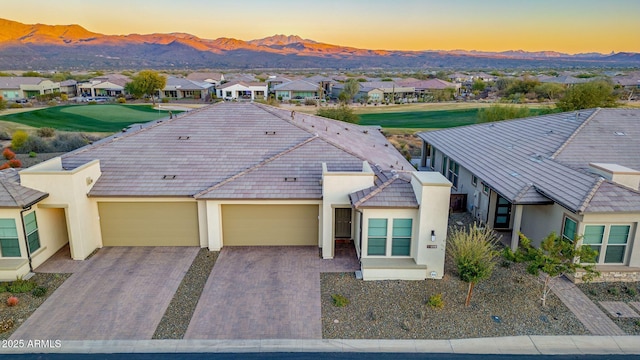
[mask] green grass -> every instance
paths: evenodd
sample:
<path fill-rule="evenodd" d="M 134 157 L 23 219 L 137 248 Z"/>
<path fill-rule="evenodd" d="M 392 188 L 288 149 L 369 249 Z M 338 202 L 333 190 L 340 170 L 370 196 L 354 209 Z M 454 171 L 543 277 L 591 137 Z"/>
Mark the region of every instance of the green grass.
<path fill-rule="evenodd" d="M 403 128 L 412 129 L 437 129 L 468 125 L 477 123 L 478 119 L 477 115 L 478 109 L 431 110 L 403 112 L 375 113 L 360 114 L 360 125 L 378 125 L 384 128 L 390 128 L 399 129 Z M 538 109 L 534 108 L 530 110 L 531 116 L 535 116 L 543 113 L 544 109 Z"/>
<path fill-rule="evenodd" d="M 142 123 L 168 116 L 168 112 L 155 109 L 150 105 L 100 105 L 75 105 L 59 106 L 0 116 L 0 121 L 7 121 L 26 125 L 38 128 L 49 127 L 59 130 L 68 131 L 104 132 L 114 133 L 134 123 Z M 175 115 L 181 111 L 172 111 Z"/>

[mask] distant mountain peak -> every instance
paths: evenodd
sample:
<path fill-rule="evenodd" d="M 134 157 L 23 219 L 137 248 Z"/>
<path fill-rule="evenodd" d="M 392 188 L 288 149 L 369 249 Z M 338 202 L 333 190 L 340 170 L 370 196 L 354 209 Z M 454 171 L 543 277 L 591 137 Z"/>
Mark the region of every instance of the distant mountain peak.
<path fill-rule="evenodd" d="M 254 40 L 249 41 L 247 42 L 254 45 L 265 46 L 271 46 L 275 45 L 278 46 L 282 46 L 299 43 L 310 43 L 314 44 L 318 42 L 308 39 L 304 39 L 297 35 L 291 35 L 277 34 L 272 36 Z"/>

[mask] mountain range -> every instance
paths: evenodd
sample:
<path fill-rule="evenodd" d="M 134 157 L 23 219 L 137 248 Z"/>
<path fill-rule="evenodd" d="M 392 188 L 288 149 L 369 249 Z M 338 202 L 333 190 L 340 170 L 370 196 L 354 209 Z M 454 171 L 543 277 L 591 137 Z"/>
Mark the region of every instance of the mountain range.
<path fill-rule="evenodd" d="M 571 55 L 552 51 L 528 52 L 520 50 L 500 52 L 469 51 L 465 50 L 443 51 L 434 50 L 418 51 L 371 50 L 323 43 L 293 35 L 276 35 L 261 39 L 247 41 L 231 38 L 203 39 L 187 33 L 108 35 L 92 32 L 78 25 L 60 25 L 26 24 L 0 18 L 0 69 L 13 70 L 35 69 L 39 70 L 126 69 L 155 68 L 196 69 L 200 68 L 219 69 L 277 68 L 326 68 L 343 69 L 366 68 L 473 68 L 477 69 L 510 68 L 628 67 L 640 66 L 640 53 L 601 54 L 595 53 Z"/>

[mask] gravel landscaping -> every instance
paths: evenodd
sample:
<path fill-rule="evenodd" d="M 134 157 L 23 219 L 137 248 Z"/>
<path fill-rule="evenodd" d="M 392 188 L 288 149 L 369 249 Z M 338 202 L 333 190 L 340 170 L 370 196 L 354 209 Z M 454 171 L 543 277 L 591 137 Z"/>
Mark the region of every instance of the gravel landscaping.
<path fill-rule="evenodd" d="M 600 301 L 620 301 L 629 305 L 630 302 L 640 302 L 640 282 L 613 283 L 607 282 L 602 282 L 598 283 L 585 283 L 576 285 L 584 293 L 596 304 L 624 331 L 629 335 L 640 335 L 640 317 L 630 318 L 623 318 L 612 315 L 601 306 Z M 635 312 L 640 314 L 640 310 L 632 307 Z"/>
<path fill-rule="evenodd" d="M 213 252 L 205 248 L 199 250 L 197 255 L 183 279 L 158 326 L 153 336 L 153 339 L 182 339 L 186 331 L 208 278 L 218 257 L 219 252 Z"/>
<path fill-rule="evenodd" d="M 68 278 L 73 274 L 68 274 L 36 273 L 30 280 L 34 281 L 38 287 L 42 287 L 47 288 L 44 296 L 38 297 L 33 295 L 31 291 L 23 293 L 15 294 L 8 292 L 0 292 L 0 325 L 0 339 L 8 339 L 15 330 L 61 285 Z M 15 306 L 9 307 L 7 304 L 7 298 L 12 295 L 17 296 L 19 303 Z M 3 287 L 9 283 L 2 283 Z M 4 331 L 5 326 L 9 328 Z"/>

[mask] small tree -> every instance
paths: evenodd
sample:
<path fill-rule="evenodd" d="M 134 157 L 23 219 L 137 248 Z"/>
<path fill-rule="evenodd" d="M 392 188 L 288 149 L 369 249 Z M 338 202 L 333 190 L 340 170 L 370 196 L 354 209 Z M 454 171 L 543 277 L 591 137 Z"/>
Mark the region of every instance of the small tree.
<path fill-rule="evenodd" d="M 149 95 L 152 100 L 153 106 L 155 106 L 155 92 L 161 90 L 166 86 L 166 77 L 161 75 L 157 72 L 152 70 L 144 70 L 139 72 L 136 76 L 132 77 L 132 81 L 125 85 L 125 90 L 136 97 L 141 97 L 144 95 Z"/>
<path fill-rule="evenodd" d="M 457 267 L 458 274 L 461 280 L 469 283 L 468 291 L 464 306 L 469 306 L 473 290 L 475 284 L 490 277 L 495 265 L 495 259 L 499 253 L 495 249 L 497 240 L 496 236 L 492 229 L 486 228 L 479 228 L 475 223 L 468 231 L 463 229 L 455 228 L 450 231 L 449 240 L 447 246 L 448 255 L 452 257 Z"/>
<path fill-rule="evenodd" d="M 577 270 L 581 269 L 585 272 L 582 277 L 583 281 L 587 282 L 599 275 L 592 263 L 594 262 L 597 252 L 588 246 L 577 247 L 575 242 L 569 241 L 552 232 L 542 242 L 539 248 L 532 246 L 530 240 L 521 233 L 519 234 L 520 240 L 520 247 L 514 252 L 508 247 L 504 249 L 503 256 L 508 260 L 516 262 L 523 262 L 527 263 L 527 272 L 533 275 L 538 276 L 542 271 L 543 275 L 543 288 L 541 297 L 542 305 L 546 306 L 547 295 L 551 290 L 551 280 L 566 274 L 575 274 Z M 585 262 L 581 264 L 580 260 Z"/>
<path fill-rule="evenodd" d="M 357 79 L 352 79 L 345 81 L 344 87 L 342 91 L 339 95 L 339 99 L 344 102 L 347 103 L 353 100 L 360 90 L 360 85 Z"/>
<path fill-rule="evenodd" d="M 353 111 L 350 107 L 343 103 L 340 104 L 340 105 L 334 108 L 328 107 L 322 107 L 317 110 L 316 114 L 320 116 L 333 119 L 356 124 L 359 122 L 359 116 L 353 112 Z"/>
<path fill-rule="evenodd" d="M 617 104 L 614 92 L 613 85 L 609 82 L 602 80 L 599 80 L 575 85 L 567 89 L 563 97 L 556 103 L 557 107 L 563 111 L 571 111 L 597 107 L 615 107 Z"/>
<path fill-rule="evenodd" d="M 28 138 L 29 136 L 25 131 L 21 130 L 18 130 L 14 132 L 12 136 L 11 147 L 16 151 L 21 148 Z"/>

